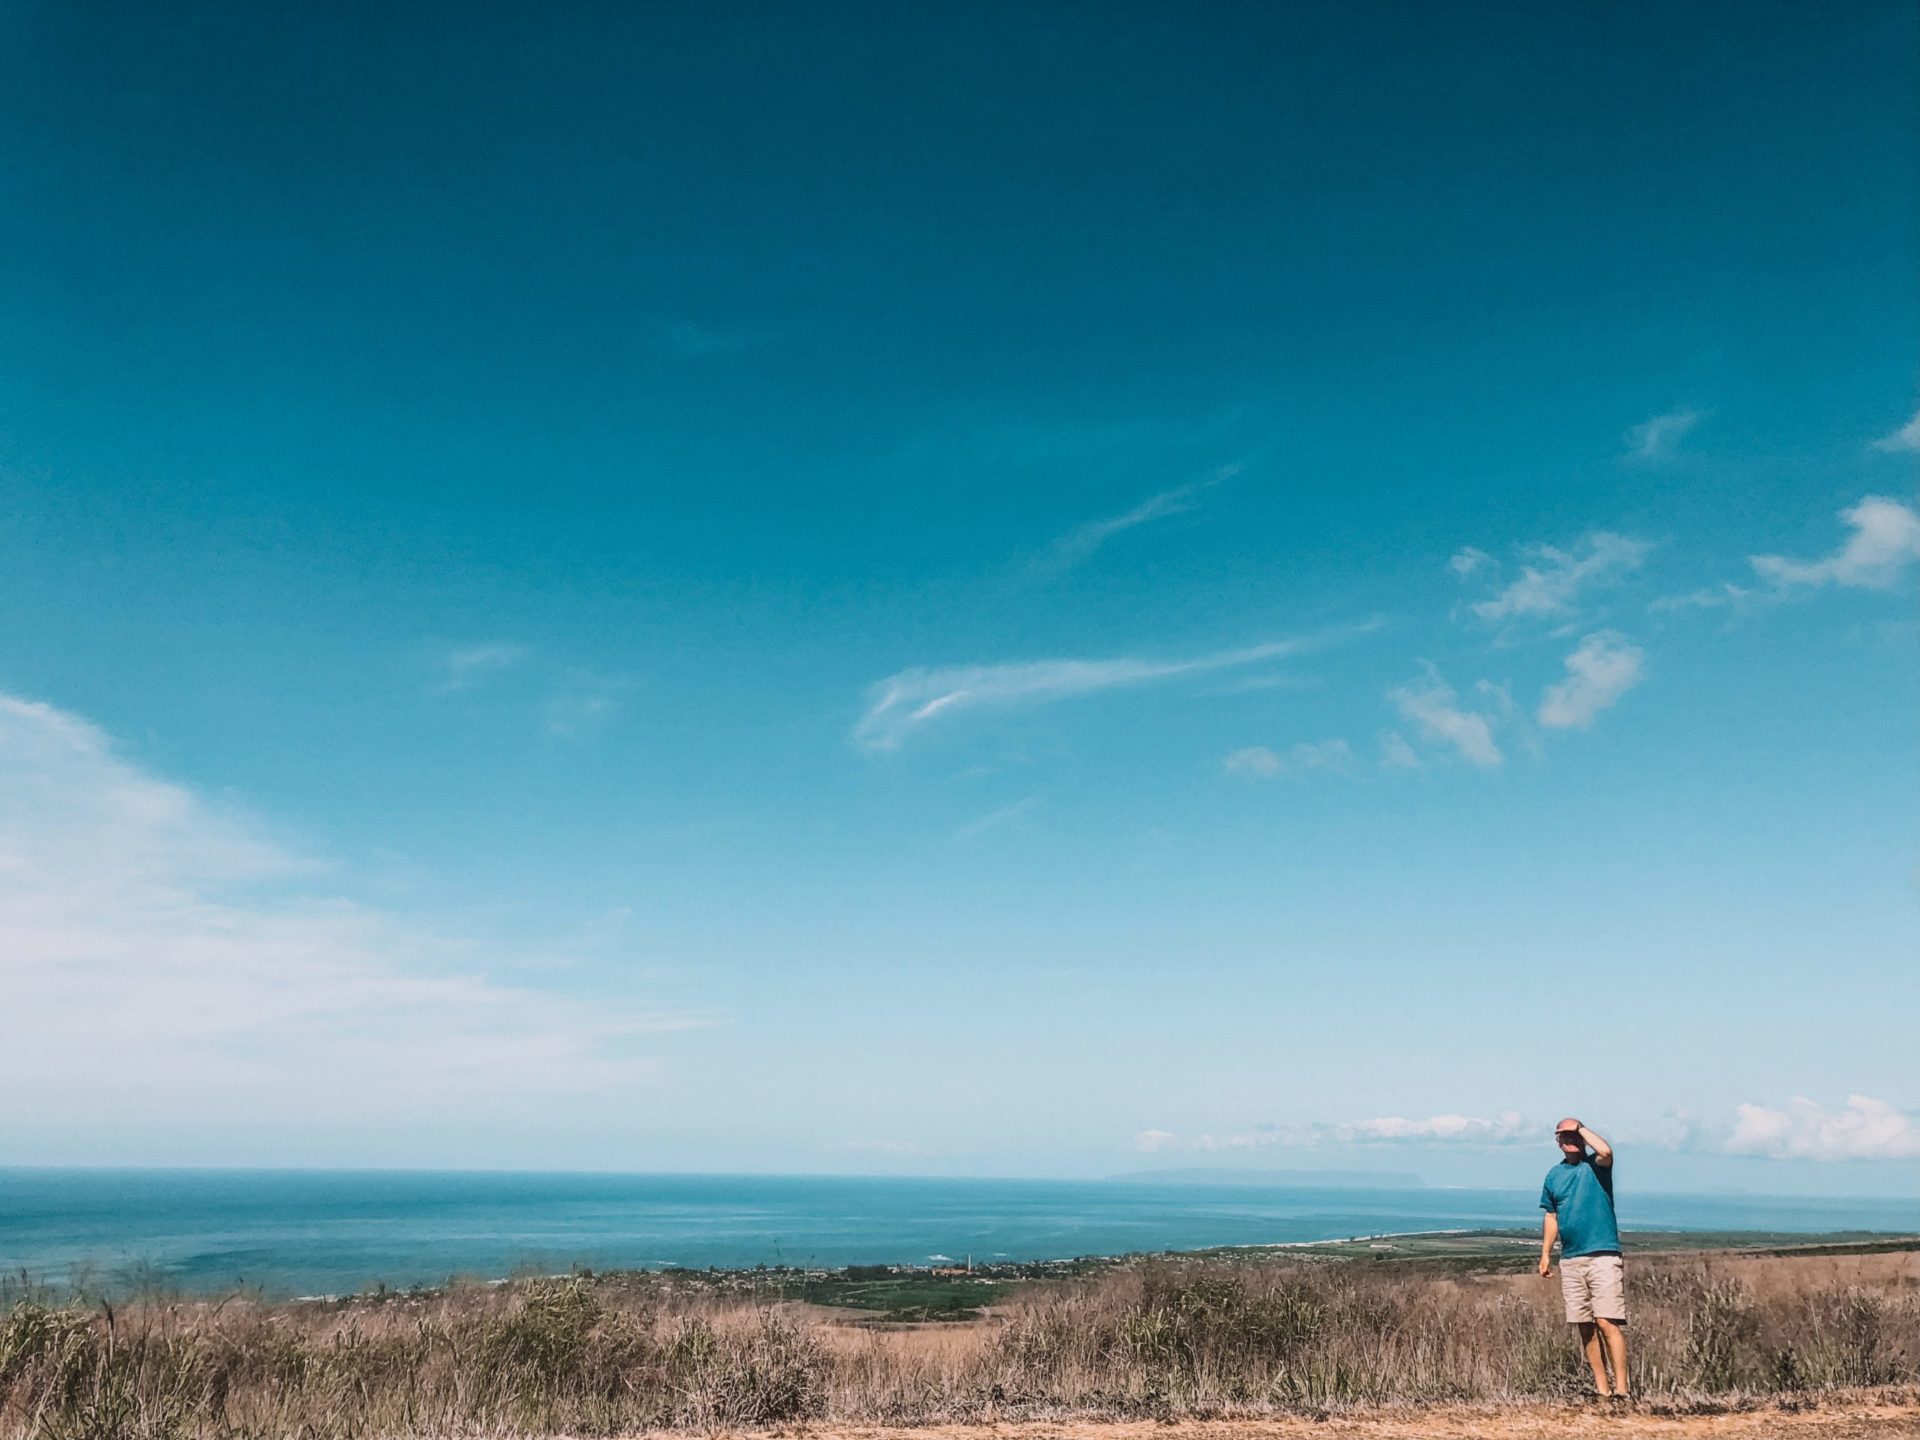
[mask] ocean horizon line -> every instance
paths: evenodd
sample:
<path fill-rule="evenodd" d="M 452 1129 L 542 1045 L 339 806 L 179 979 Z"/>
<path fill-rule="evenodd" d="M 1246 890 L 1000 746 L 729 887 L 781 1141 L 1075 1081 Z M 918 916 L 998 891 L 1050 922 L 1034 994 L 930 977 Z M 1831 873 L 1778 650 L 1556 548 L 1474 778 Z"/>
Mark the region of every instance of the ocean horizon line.
<path fill-rule="evenodd" d="M 1532 1182 L 1500 1183 L 1433 1182 L 1410 1172 L 1380 1172 L 1377 1179 L 1367 1172 L 1342 1169 L 1281 1169 L 1133 1171 L 1094 1175 L 910 1173 L 851 1171 L 640 1169 L 551 1167 L 243 1164 L 0 1163 L 0 1175 L 88 1175 L 299 1176 L 460 1177 L 477 1178 L 825 1182 L 875 1182 L 893 1184 L 1167 1185 L 1185 1190 L 1257 1188 L 1260 1181 L 1280 1180 L 1327 1189 L 1506 1194 L 1531 1192 Z M 1733 1198 L 1806 1204 L 1843 1203 L 1886 1204 L 1909 1197 L 1868 1190 L 1794 1191 L 1719 1184 L 1687 1185 L 1659 1184 L 1637 1187 L 1637 1194 L 1651 1198 Z"/>

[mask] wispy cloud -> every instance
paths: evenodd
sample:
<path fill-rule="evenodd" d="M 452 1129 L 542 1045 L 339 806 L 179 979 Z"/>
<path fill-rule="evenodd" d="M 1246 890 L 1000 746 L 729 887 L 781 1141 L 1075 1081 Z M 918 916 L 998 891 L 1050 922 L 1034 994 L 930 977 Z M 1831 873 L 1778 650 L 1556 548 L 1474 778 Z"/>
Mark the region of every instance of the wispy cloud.
<path fill-rule="evenodd" d="M 1319 742 L 1298 742 L 1283 752 L 1260 746 L 1249 747 L 1230 753 L 1221 764 L 1228 773 L 1263 779 L 1323 772 L 1351 774 L 1356 764 L 1356 755 L 1346 740 L 1337 738 Z"/>
<path fill-rule="evenodd" d="M 1645 679 L 1645 652 L 1615 631 L 1602 631 L 1586 635 L 1564 661 L 1567 678 L 1547 688 L 1537 713 L 1538 722 L 1546 728 L 1588 728 L 1599 713 L 1613 705 L 1629 690 Z"/>
<path fill-rule="evenodd" d="M 1334 1147 L 1456 1146 L 1481 1148 L 1544 1143 L 1547 1137 L 1544 1127 L 1527 1121 L 1518 1111 L 1507 1111 L 1492 1117 L 1441 1114 L 1418 1118 L 1386 1116 L 1347 1122 L 1320 1122 L 1290 1125 L 1263 1125 L 1224 1134 L 1204 1133 L 1187 1139 L 1167 1130 L 1145 1130 L 1134 1137 L 1135 1148 L 1157 1152 L 1180 1150 L 1207 1153 Z"/>
<path fill-rule="evenodd" d="M 1267 747 L 1255 746 L 1237 750 L 1227 755 L 1222 763 L 1223 769 L 1229 773 L 1261 778 L 1274 778 L 1284 770 L 1284 763 L 1278 753 Z"/>
<path fill-rule="evenodd" d="M 1920 1158 L 1920 1122 L 1882 1100 L 1850 1094 L 1844 1107 L 1835 1111 L 1807 1097 L 1793 1097 L 1783 1109 L 1745 1103 L 1737 1107 L 1732 1132 L 1723 1146 L 1728 1152 L 1780 1159 L 1805 1159 L 1826 1161 L 1905 1159 Z"/>
<path fill-rule="evenodd" d="M 876 1154 L 899 1158 L 923 1158 L 933 1156 L 938 1153 L 917 1142 L 885 1139 L 857 1139 L 837 1142 L 831 1148 L 842 1152 Z"/>
<path fill-rule="evenodd" d="M 1379 750 L 1379 764 L 1383 769 L 1394 770 L 1419 769 L 1421 763 L 1415 750 L 1398 731 L 1382 731 L 1378 738 Z"/>
<path fill-rule="evenodd" d="M 1629 430 L 1627 436 L 1629 458 L 1642 462 L 1655 462 L 1670 458 L 1680 443 L 1704 418 L 1700 412 L 1692 409 L 1680 409 L 1655 416 Z"/>
<path fill-rule="evenodd" d="M 1641 1136 L 1638 1143 L 1664 1149 L 1724 1153 L 1778 1159 L 1829 1161 L 1910 1160 L 1920 1157 L 1920 1119 L 1879 1099 L 1853 1094 L 1842 1109 L 1832 1109 L 1801 1096 L 1779 1109 L 1757 1104 L 1740 1104 L 1729 1119 L 1704 1125 L 1683 1114 Z M 1218 1153 L 1321 1148 L 1458 1147 L 1462 1148 L 1549 1147 L 1549 1129 L 1513 1109 L 1493 1115 L 1434 1114 L 1425 1117 L 1385 1116 L 1353 1121 L 1258 1125 L 1243 1130 L 1185 1136 L 1162 1129 L 1143 1130 L 1133 1137 L 1134 1148 L 1154 1153 L 1181 1152 Z M 1626 1129 L 1610 1131 L 1618 1139 Z"/>
<path fill-rule="evenodd" d="M 658 324 L 654 332 L 654 346 L 664 353 L 690 359 L 703 359 L 735 354 L 758 348 L 770 342 L 773 337 L 769 332 L 745 328 L 726 328 L 681 321 Z"/>
<path fill-rule="evenodd" d="M 1474 575 L 1492 562 L 1491 556 L 1485 551 L 1473 546 L 1464 546 L 1451 556 L 1448 563 L 1449 570 L 1457 577 L 1464 580 Z"/>
<path fill-rule="evenodd" d="M 531 654 L 526 646 L 507 642 L 491 642 L 455 647 L 446 652 L 441 660 L 442 675 L 437 688 L 441 693 L 451 693 L 471 689 L 491 677 L 521 664 Z"/>
<path fill-rule="evenodd" d="M 1659 597 L 1648 603 L 1649 612 L 1657 614 L 1682 612 L 1692 610 L 1730 609 L 1740 610 L 1756 602 L 1757 596 L 1752 589 L 1723 581 L 1719 586 L 1698 589 L 1690 592 Z"/>
<path fill-rule="evenodd" d="M 968 712 L 1047 703 L 1119 689 L 1136 687 L 1304 654 L 1375 627 L 1370 623 L 1300 637 L 1166 661 L 1132 656 L 1097 660 L 1069 659 L 903 670 L 869 687 L 867 708 L 851 733 L 856 744 L 873 751 L 894 750 L 932 722 Z"/>
<path fill-rule="evenodd" d="M 1035 560 L 1032 568 L 1038 573 L 1058 573 L 1084 563 L 1109 541 L 1126 532 L 1160 519 L 1195 510 L 1197 496 L 1237 474 L 1241 467 L 1235 463 L 1221 467 L 1206 479 L 1155 494 L 1125 512 L 1080 524 L 1057 539 Z"/>
<path fill-rule="evenodd" d="M 955 837 L 961 839 L 971 839 L 1016 823 L 1034 811 L 1040 803 L 1040 796 L 1028 796 L 996 809 L 973 820 L 957 826 L 954 832 Z"/>
<path fill-rule="evenodd" d="M 1874 442 L 1871 448 L 1883 452 L 1905 452 L 1920 451 L 1920 410 L 1904 426 Z"/>
<path fill-rule="evenodd" d="M 11 1035 L 0 1051 L 0 1089 L 43 1120 L 87 1128 L 110 1110 L 136 1124 L 200 1124 L 227 1115 L 278 1116 L 284 1124 L 348 1117 L 369 1107 L 478 1121 L 501 1104 L 563 1094 L 611 1104 L 655 1080 L 659 1061 L 633 1049 L 639 1036 L 713 1023 L 711 1017 L 615 1002 L 586 1005 L 563 994 L 497 977 L 519 967 L 517 957 L 480 946 L 433 922 L 360 903 L 327 886 L 329 870 L 270 837 L 261 826 L 123 758 L 102 730 L 56 707 L 0 694 L 0 978 Z"/>
<path fill-rule="evenodd" d="M 602 675 L 588 670 L 574 670 L 563 676 L 548 698 L 545 707 L 545 728 L 550 735 L 566 740 L 583 740 L 593 735 L 617 717 L 624 707 L 626 694 L 632 687 L 632 681 L 622 677 Z"/>
<path fill-rule="evenodd" d="M 1544 545 L 1528 547 L 1520 576 L 1493 597 L 1470 605 L 1471 612 L 1483 620 L 1498 621 L 1526 617 L 1557 617 L 1569 613 L 1587 590 L 1613 583 L 1640 566 L 1651 548 L 1648 542 L 1611 532 L 1595 531 L 1568 550 Z"/>
<path fill-rule="evenodd" d="M 1515 1141 L 1538 1141 L 1540 1127 L 1529 1123 L 1516 1111 L 1506 1111 L 1492 1118 L 1446 1114 L 1417 1119 L 1386 1117 L 1363 1121 L 1335 1128 L 1340 1139 L 1378 1142 L 1507 1143 Z"/>
<path fill-rule="evenodd" d="M 1481 768 L 1497 768 L 1505 759 L 1494 738 L 1492 719 L 1482 713 L 1461 708 L 1457 693 L 1430 664 L 1422 681 L 1388 691 L 1388 697 L 1405 720 L 1429 739 L 1448 746 L 1469 763 Z"/>
<path fill-rule="evenodd" d="M 1870 495 L 1838 514 L 1852 532 L 1838 550 L 1821 560 L 1800 561 L 1774 555 L 1750 556 L 1751 567 L 1764 579 L 1782 589 L 1799 586 L 1819 587 L 1831 584 L 1847 587 L 1883 589 L 1895 584 L 1903 570 L 1920 557 L 1920 516 L 1910 506 L 1886 497 Z"/>

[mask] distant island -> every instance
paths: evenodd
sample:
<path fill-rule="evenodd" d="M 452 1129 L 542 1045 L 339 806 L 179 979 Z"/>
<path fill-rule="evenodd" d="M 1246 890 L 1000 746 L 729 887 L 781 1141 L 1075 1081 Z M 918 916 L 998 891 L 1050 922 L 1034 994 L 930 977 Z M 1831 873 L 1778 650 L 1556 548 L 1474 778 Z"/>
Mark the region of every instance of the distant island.
<path fill-rule="evenodd" d="M 1266 1187 L 1288 1187 L 1425 1188 L 1425 1182 L 1416 1174 L 1410 1172 L 1332 1169 L 1318 1170 L 1294 1170 L 1218 1167 L 1188 1167 L 1128 1172 L 1107 1177 L 1111 1183 L 1152 1183 Z"/>

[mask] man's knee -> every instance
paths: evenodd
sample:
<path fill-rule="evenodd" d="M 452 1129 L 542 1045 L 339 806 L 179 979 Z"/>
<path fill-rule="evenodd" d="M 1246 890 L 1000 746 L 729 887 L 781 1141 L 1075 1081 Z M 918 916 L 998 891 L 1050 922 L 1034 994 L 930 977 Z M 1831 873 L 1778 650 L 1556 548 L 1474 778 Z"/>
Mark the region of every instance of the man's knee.
<path fill-rule="evenodd" d="M 1610 1336 L 1622 1335 L 1624 1331 L 1624 1322 L 1612 1319 L 1596 1316 L 1593 1325 L 1598 1327 L 1603 1334 Z"/>

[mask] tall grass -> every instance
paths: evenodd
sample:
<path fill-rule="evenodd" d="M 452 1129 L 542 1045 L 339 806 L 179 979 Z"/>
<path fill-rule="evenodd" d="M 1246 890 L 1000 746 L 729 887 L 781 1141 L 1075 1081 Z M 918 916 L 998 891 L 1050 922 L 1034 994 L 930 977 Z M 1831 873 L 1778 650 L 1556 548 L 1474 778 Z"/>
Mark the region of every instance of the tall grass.
<path fill-rule="evenodd" d="M 797 1306 L 717 1299 L 651 1276 L 550 1280 L 329 1303 L 190 1302 L 154 1297 L 119 1308 L 22 1296 L 0 1321 L 0 1436 L 71 1440 L 195 1440 L 199 1437 L 556 1433 L 594 1435 L 649 1428 L 755 1427 L 813 1418 L 900 1422 L 1076 1414 L 1153 1416 L 1243 1414 L 1385 1402 L 1552 1399 L 1577 1393 L 1587 1382 L 1550 1284 L 1530 1277 L 1440 1275 L 1362 1263 L 1153 1262 L 1029 1290 L 979 1325 L 873 1329 Z M 1876 1274 L 1808 1261 L 1638 1261 L 1633 1268 L 1631 1334 L 1637 1390 L 1676 1401 L 1781 1395 L 1920 1382 L 1920 1305 L 1907 1256 L 1887 1256 Z"/>

